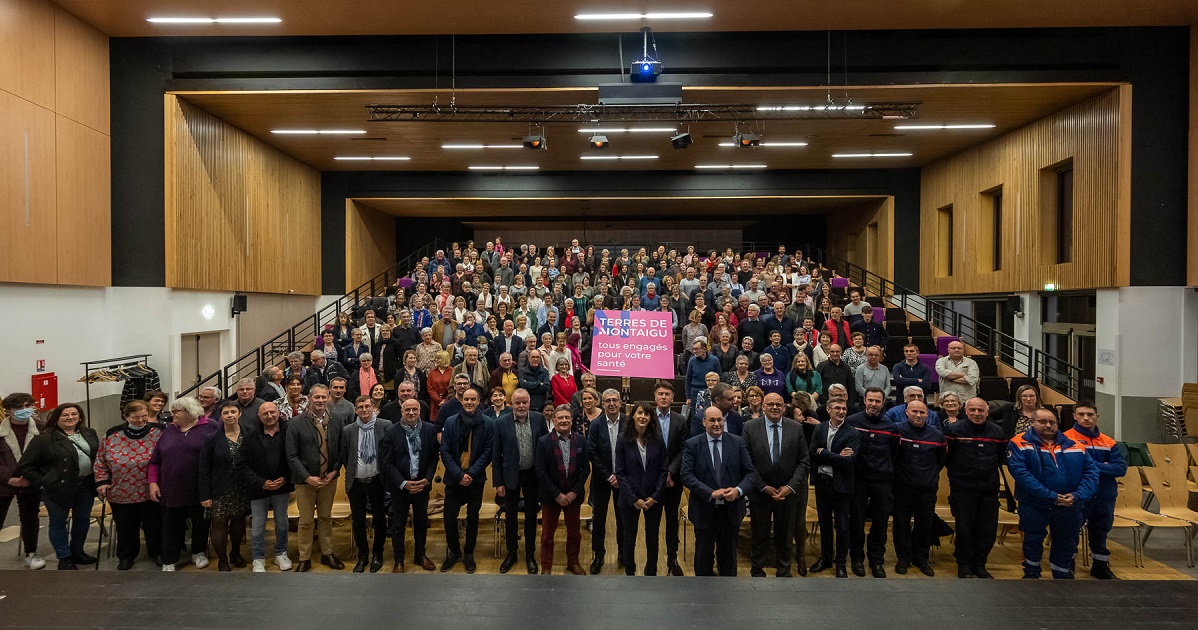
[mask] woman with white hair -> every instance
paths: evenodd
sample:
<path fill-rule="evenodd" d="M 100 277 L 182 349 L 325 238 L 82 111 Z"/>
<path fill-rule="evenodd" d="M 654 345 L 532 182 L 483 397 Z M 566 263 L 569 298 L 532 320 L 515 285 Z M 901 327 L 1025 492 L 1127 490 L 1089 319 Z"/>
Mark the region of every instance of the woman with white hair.
<path fill-rule="evenodd" d="M 416 366 L 426 373 L 435 368 L 437 364 L 436 355 L 444 349 L 435 341 L 430 327 L 425 327 L 420 330 L 421 341 L 414 349 L 416 353 L 417 361 Z"/>
<path fill-rule="evenodd" d="M 163 512 L 162 547 L 163 571 L 175 571 L 175 565 L 179 563 L 188 522 L 190 521 L 192 558 L 197 568 L 205 568 L 208 564 L 207 552 L 209 532 L 209 524 L 199 500 L 199 459 L 205 442 L 220 430 L 219 424 L 203 416 L 203 410 L 196 398 L 185 397 L 175 400 L 170 406 L 173 422 L 166 426 L 150 459 L 148 477 L 150 485 L 150 499 L 160 503 Z"/>
<path fill-rule="evenodd" d="M 284 371 L 280 368 L 276 366 L 268 366 L 262 373 L 263 386 L 258 391 L 257 396 L 264 401 L 271 402 L 285 398 L 288 394 L 283 383 Z"/>

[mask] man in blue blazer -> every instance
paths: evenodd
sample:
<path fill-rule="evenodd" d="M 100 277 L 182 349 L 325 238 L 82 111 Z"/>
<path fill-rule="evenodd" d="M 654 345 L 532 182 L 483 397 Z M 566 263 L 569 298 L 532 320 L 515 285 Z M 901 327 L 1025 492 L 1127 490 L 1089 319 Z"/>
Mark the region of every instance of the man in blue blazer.
<path fill-rule="evenodd" d="M 755 474 L 750 455 L 742 439 L 724 431 L 724 411 L 714 406 L 705 410 L 703 416 L 704 433 L 687 440 L 683 451 L 682 482 L 692 492 L 687 514 L 696 529 L 694 571 L 697 576 L 713 576 L 713 557 L 718 566 L 720 576 L 737 576 L 737 558 L 736 547 L 738 531 L 746 513 L 746 496 L 754 484 Z"/>
<path fill-rule="evenodd" d="M 501 414 L 494 422 L 494 450 L 492 462 L 492 473 L 496 496 L 502 504 L 504 512 L 507 555 L 500 567 L 500 573 L 507 573 L 517 561 L 519 504 L 523 497 L 525 521 L 524 527 L 527 570 L 530 575 L 536 574 L 538 570 L 535 554 L 538 510 L 537 500 L 538 484 L 535 469 L 535 450 L 538 440 L 548 432 L 544 417 L 541 413 L 530 410 L 530 393 L 523 389 L 516 389 L 512 395 L 512 414 Z"/>
<path fill-rule="evenodd" d="M 479 518 L 487 472 L 493 453 L 493 426 L 490 419 L 479 411 L 480 396 L 477 389 L 468 388 L 461 395 L 461 411 L 446 419 L 440 446 L 441 458 L 445 468 L 444 479 L 445 486 L 444 523 L 446 536 L 447 556 L 441 567 L 441 572 L 447 572 L 461 560 L 467 573 L 474 574 L 476 567 L 473 554 L 477 538 Z M 466 529 L 464 547 L 458 542 L 458 517 L 463 506 L 466 507 Z"/>
<path fill-rule="evenodd" d="M 436 566 L 426 554 L 426 539 L 429 526 L 428 504 L 439 458 L 438 430 L 436 425 L 421 419 L 421 406 L 419 401 L 413 398 L 402 402 L 401 420 L 386 431 L 379 448 L 385 485 L 391 496 L 391 508 L 394 528 L 392 538 L 395 560 L 392 573 L 404 573 L 406 525 L 410 508 L 413 520 L 414 547 L 413 562 L 428 572 L 434 570 Z"/>

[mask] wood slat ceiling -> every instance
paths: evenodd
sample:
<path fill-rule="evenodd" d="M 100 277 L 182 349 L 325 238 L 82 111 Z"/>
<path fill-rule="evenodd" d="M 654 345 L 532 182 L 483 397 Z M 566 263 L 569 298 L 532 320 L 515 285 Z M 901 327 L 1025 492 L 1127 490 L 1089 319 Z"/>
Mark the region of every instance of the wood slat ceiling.
<path fill-rule="evenodd" d="M 878 196 L 812 197 L 788 197 L 773 196 L 740 198 L 714 197 L 653 197 L 516 199 L 418 198 L 355 198 L 356 202 L 395 216 L 414 217 L 470 217 L 569 218 L 575 220 L 588 217 L 609 218 L 712 217 L 757 217 L 769 215 L 822 214 L 855 210 L 874 206 L 885 197 Z"/>
<path fill-rule="evenodd" d="M 535 165 L 544 171 L 608 170 L 692 170 L 699 164 L 765 164 L 772 169 L 868 168 L 921 166 L 1033 121 L 1113 87 L 1105 84 L 1039 84 L 894 86 L 850 88 L 847 92 L 854 102 L 889 101 L 921 101 L 918 119 L 907 121 L 883 120 L 829 120 L 773 121 L 752 128 L 767 142 L 802 141 L 809 146 L 744 149 L 717 146 L 730 140 L 735 128 L 732 122 L 706 122 L 689 125 L 695 143 L 686 150 L 674 150 L 669 143 L 669 133 L 609 133 L 611 147 L 603 153 L 590 149 L 580 123 L 547 124 L 548 151 L 520 149 L 444 150 L 441 144 L 517 144 L 528 131 L 527 124 L 460 122 L 367 122 L 367 104 L 426 104 L 449 101 L 447 91 L 273 92 L 249 93 L 185 93 L 181 97 L 320 170 L 466 171 L 470 165 Z M 821 104 L 827 99 L 826 90 L 819 88 L 685 88 L 685 104 L 745 103 L 750 104 Z M 595 89 L 459 90 L 455 98 L 459 105 L 569 105 L 597 102 Z M 994 123 L 993 130 L 895 131 L 896 123 L 946 124 Z M 272 134 L 271 129 L 360 129 L 369 132 L 362 136 L 301 136 Z M 659 159 L 630 161 L 581 161 L 583 155 L 658 155 Z M 833 153 L 913 153 L 910 158 L 834 159 Z M 336 156 L 410 156 L 407 162 L 337 161 Z M 846 90 L 839 88 L 835 96 L 843 98 Z M 639 125 L 661 127 L 653 122 Z"/>
<path fill-rule="evenodd" d="M 634 0 L 581 0 L 574 2 L 459 0 L 449 3 L 439 0 L 376 1 L 372 0 L 93 0 L 55 0 L 58 4 L 111 36 L 330 35 L 571 33 L 635 30 L 641 22 L 584 22 L 573 19 L 574 14 L 587 12 L 704 11 L 715 13 L 711 20 L 654 21 L 651 25 L 658 31 L 714 31 L 996 28 L 1150 25 L 1185 25 L 1198 23 L 1198 4 L 1191 0 L 1059 0 L 990 0 L 984 3 L 966 0 L 856 0 L 852 2 L 778 2 L 774 0 L 693 0 L 663 3 Z M 186 17 L 231 17 L 270 16 L 282 18 L 282 24 L 244 26 L 232 25 L 162 25 L 145 22 L 151 16 Z"/>

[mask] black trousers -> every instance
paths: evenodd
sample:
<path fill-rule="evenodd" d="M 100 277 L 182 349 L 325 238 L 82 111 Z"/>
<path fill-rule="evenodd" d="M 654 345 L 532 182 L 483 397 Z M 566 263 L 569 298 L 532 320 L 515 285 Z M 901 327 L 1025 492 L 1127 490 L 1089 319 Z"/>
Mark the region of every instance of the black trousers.
<path fill-rule="evenodd" d="M 119 560 L 135 560 L 141 553 L 141 535 L 143 530 L 148 554 L 152 559 L 162 555 L 162 531 L 163 519 L 160 504 L 151 500 L 137 503 L 127 504 L 110 503 L 115 526 L 117 554 Z"/>
<path fill-rule="evenodd" d="M 630 576 L 635 575 L 636 567 L 635 556 L 636 542 L 641 514 L 644 515 L 645 527 L 646 561 L 643 575 L 650 576 L 657 576 L 660 526 L 663 508 L 662 504 L 656 504 L 650 509 L 643 511 L 625 506 L 621 508 L 620 512 L 617 516 L 623 520 L 623 548 L 621 552 L 625 567 L 625 573 Z"/>
<path fill-rule="evenodd" d="M 430 492 L 427 490 L 414 494 L 405 489 L 400 489 L 391 495 L 392 524 L 393 530 L 392 537 L 393 549 L 396 562 L 403 564 L 405 559 L 406 529 L 410 509 L 412 514 L 414 547 L 413 560 L 415 564 L 420 564 L 426 556 L 426 547 L 427 533 L 430 523 L 428 511 Z"/>
<path fill-rule="evenodd" d="M 854 506 L 851 521 L 850 558 L 855 563 L 864 561 L 867 557 L 871 565 L 884 563 L 888 521 L 893 507 L 893 486 L 891 480 L 866 480 L 856 479 Z M 866 518 L 872 521 L 867 540 L 865 529 Z"/>
<path fill-rule="evenodd" d="M 478 533 L 479 513 L 483 498 L 484 482 L 475 481 L 470 486 L 446 485 L 444 504 L 444 524 L 447 548 L 450 553 L 455 555 L 464 554 L 473 555 Z M 463 506 L 466 506 L 466 522 L 465 543 L 463 547 L 459 539 L 458 517 Z"/>
<path fill-rule="evenodd" d="M 665 526 L 666 555 L 668 564 L 677 564 L 678 551 L 679 547 L 680 506 L 683 489 L 681 482 L 676 480 L 673 488 L 668 487 L 663 490 L 662 497 L 662 503 Z"/>
<path fill-rule="evenodd" d="M 383 556 L 387 539 L 387 511 L 385 505 L 385 493 L 381 475 L 376 475 L 369 480 L 355 479 L 346 496 L 350 502 L 353 533 L 357 548 L 358 561 L 367 561 L 372 551 L 374 556 Z M 367 513 L 373 517 L 372 526 L 374 536 L 372 546 L 367 536 Z"/>
<path fill-rule="evenodd" d="M 17 490 L 15 496 L 0 496 L 0 529 L 3 529 L 7 514 L 14 497 L 17 504 L 20 530 L 24 552 L 28 554 L 37 552 L 40 523 L 39 522 L 39 513 L 41 501 L 41 488 L 26 487 Z"/>
<path fill-rule="evenodd" d="M 502 499 L 504 508 L 506 548 L 509 555 L 515 555 L 518 551 L 520 500 L 524 500 L 524 532 L 526 559 L 535 559 L 539 505 L 536 499 L 538 493 L 539 483 L 534 469 L 519 470 L 518 486 L 514 488 L 506 488 L 506 496 Z"/>
<path fill-rule="evenodd" d="M 997 536 L 999 501 L 997 491 L 985 492 L 955 488 L 950 488 L 949 502 L 955 519 L 955 547 L 954 556 L 959 567 L 974 568 L 984 568 Z"/>
<path fill-rule="evenodd" d="M 824 561 L 842 565 L 846 563 L 850 536 L 850 515 L 853 509 L 854 495 L 849 493 L 839 493 L 834 490 L 832 479 L 818 474 L 815 479 L 816 506 L 818 515 L 821 540 L 820 556 Z"/>
<path fill-rule="evenodd" d="M 198 504 L 179 507 L 163 507 L 162 544 L 162 556 L 164 564 L 177 564 L 185 547 L 185 535 L 188 520 L 191 524 L 191 538 L 190 553 L 193 555 L 207 552 L 210 522 L 204 517 L 204 508 Z"/>
<path fill-rule="evenodd" d="M 695 550 L 694 571 L 696 576 L 715 576 L 714 570 L 718 565 L 719 577 L 735 577 L 737 573 L 737 539 L 741 519 L 733 519 L 726 511 L 734 509 L 730 506 L 717 506 L 710 526 L 702 528 L 695 527 Z"/>
<path fill-rule="evenodd" d="M 805 483 L 793 496 L 796 502 L 791 528 L 793 537 L 792 558 L 795 562 L 801 563 L 805 561 L 807 537 L 807 528 L 806 519 L 809 497 L 808 487 Z"/>
<path fill-rule="evenodd" d="M 597 558 L 604 557 L 606 550 L 605 546 L 609 504 L 615 512 L 617 549 L 619 557 L 623 558 L 623 524 L 620 514 L 622 510 L 619 505 L 619 489 L 613 488 L 605 479 L 591 485 L 591 494 L 590 499 L 593 510 L 592 533 L 592 550 Z"/>
<path fill-rule="evenodd" d="M 794 524 L 794 511 L 798 502 L 798 497 L 792 494 L 782 501 L 775 501 L 771 499 L 750 501 L 752 543 L 751 552 L 751 567 L 753 571 L 763 571 L 771 543 L 771 523 L 772 525 L 772 544 L 774 551 L 776 574 L 781 575 L 790 574 L 792 528 Z"/>
<path fill-rule="evenodd" d="M 905 561 L 920 566 L 928 563 L 937 494 L 937 489 L 914 487 L 898 484 L 894 490 L 894 511 L 893 536 L 897 558 L 901 562 Z"/>

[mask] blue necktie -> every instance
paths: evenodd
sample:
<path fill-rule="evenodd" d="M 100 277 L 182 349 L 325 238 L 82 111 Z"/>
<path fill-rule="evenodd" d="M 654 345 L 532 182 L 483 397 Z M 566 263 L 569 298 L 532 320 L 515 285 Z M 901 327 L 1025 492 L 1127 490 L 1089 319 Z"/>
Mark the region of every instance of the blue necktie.
<path fill-rule="evenodd" d="M 720 438 L 714 439 L 712 444 L 713 454 L 713 459 L 715 471 L 715 478 L 716 484 L 719 488 L 723 488 L 723 467 L 722 458 L 720 450 Z"/>

